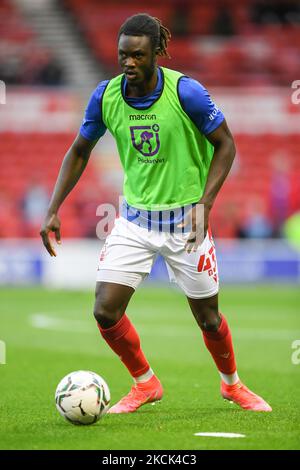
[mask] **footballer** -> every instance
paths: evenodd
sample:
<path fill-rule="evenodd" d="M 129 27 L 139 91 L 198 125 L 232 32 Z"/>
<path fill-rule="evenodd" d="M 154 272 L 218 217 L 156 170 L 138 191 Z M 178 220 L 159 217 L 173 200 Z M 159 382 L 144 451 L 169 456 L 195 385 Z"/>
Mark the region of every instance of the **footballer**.
<path fill-rule="evenodd" d="M 78 135 L 64 158 L 41 231 L 43 243 L 51 256 L 57 256 L 48 235 L 52 232 L 60 244 L 60 222 L 58 211 L 65 198 L 78 181 L 86 166 L 94 146 L 108 129 L 115 139 L 124 173 L 124 200 L 121 213 L 103 247 L 97 272 L 94 314 L 101 335 L 111 349 L 125 365 L 134 382 L 130 392 L 110 409 L 109 413 L 132 413 L 146 403 L 158 401 L 163 397 L 163 387 L 144 354 L 138 333 L 125 312 L 132 296 L 142 281 L 150 272 L 156 256 L 160 254 L 165 260 L 171 279 L 175 280 L 185 295 L 198 326 L 202 331 L 204 342 L 220 374 L 221 396 L 247 410 L 269 412 L 272 408 L 262 398 L 251 391 L 241 381 L 238 375 L 231 333 L 224 314 L 219 311 L 218 302 L 219 283 L 215 248 L 209 222 L 210 211 L 232 165 L 235 154 L 234 141 L 223 114 L 212 101 L 206 89 L 197 81 L 177 71 L 158 66 L 157 56 L 168 56 L 167 48 L 171 33 L 158 19 L 143 13 L 128 18 L 118 32 L 118 59 L 122 73 L 114 78 L 100 82 L 92 94 Z"/>

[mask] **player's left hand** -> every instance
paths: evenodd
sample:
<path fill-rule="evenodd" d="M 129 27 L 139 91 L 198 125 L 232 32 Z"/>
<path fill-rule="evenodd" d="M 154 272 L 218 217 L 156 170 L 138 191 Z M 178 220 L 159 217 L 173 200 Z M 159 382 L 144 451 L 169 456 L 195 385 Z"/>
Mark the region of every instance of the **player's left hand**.
<path fill-rule="evenodd" d="M 188 227 L 189 223 L 192 229 L 187 238 L 185 245 L 185 249 L 187 253 L 196 252 L 198 248 L 203 242 L 206 236 L 208 228 L 210 208 L 206 205 L 200 202 L 195 205 L 185 217 L 182 223 L 178 224 L 178 228 Z"/>

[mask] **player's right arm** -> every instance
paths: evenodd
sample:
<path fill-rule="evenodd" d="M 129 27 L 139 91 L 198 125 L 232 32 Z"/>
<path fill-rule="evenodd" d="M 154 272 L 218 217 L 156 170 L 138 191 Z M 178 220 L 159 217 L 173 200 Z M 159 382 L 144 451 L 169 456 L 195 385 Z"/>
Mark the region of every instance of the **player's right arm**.
<path fill-rule="evenodd" d="M 54 189 L 46 216 L 41 228 L 40 234 L 44 245 L 48 252 L 52 256 L 57 256 L 54 250 L 49 237 L 50 232 L 54 232 L 57 243 L 60 243 L 61 238 L 60 231 L 60 220 L 58 216 L 58 211 L 61 205 L 67 196 L 76 184 L 83 172 L 88 162 L 92 150 L 101 136 L 105 135 L 106 127 L 102 121 L 101 104 L 102 96 L 109 81 L 105 80 L 99 84 L 93 92 L 91 96 L 85 112 L 85 116 L 81 126 L 80 131 L 64 158 Z"/>
<path fill-rule="evenodd" d="M 54 232 L 56 241 L 60 244 L 61 237 L 60 234 L 60 220 L 58 216 L 58 211 L 62 203 L 76 184 L 83 172 L 88 162 L 91 152 L 98 140 L 91 141 L 87 140 L 79 133 L 72 145 L 64 157 L 49 205 L 47 213 L 41 228 L 40 234 L 45 247 L 51 256 L 56 256 L 56 253 L 50 241 L 49 234 L 50 232 Z"/>

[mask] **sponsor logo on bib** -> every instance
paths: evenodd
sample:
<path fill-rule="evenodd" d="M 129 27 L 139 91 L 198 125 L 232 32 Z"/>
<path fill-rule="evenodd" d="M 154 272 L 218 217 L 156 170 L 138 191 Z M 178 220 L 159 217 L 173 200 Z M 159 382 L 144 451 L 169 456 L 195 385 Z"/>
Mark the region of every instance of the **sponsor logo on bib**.
<path fill-rule="evenodd" d="M 156 155 L 160 149 L 159 128 L 159 124 L 155 124 L 151 126 L 130 126 L 130 130 L 132 143 L 135 149 L 139 151 L 142 155 L 146 157 L 150 157 Z"/>

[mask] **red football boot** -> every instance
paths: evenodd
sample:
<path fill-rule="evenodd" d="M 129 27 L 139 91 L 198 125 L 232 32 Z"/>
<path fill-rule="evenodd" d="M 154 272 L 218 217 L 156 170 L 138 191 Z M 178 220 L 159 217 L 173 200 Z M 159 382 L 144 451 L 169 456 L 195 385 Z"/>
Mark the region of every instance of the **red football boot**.
<path fill-rule="evenodd" d="M 243 384 L 239 381 L 237 384 L 231 385 L 227 385 L 222 380 L 221 385 L 221 394 L 224 399 L 231 401 L 237 404 L 244 409 L 248 410 L 269 412 L 273 410 L 268 403 L 263 400 L 262 398 L 251 391 Z"/>
<path fill-rule="evenodd" d="M 222 397 L 226 400 L 232 401 L 238 405 L 245 410 L 260 411 L 272 411 L 272 409 L 268 403 L 264 399 L 252 392 L 240 381 L 233 385 L 227 385 L 222 380 L 221 385 L 221 393 Z"/>
<path fill-rule="evenodd" d="M 161 400 L 163 393 L 163 389 L 161 384 L 159 380 L 154 376 L 151 379 L 144 383 L 139 383 L 134 385 L 131 389 L 129 393 L 125 396 L 116 404 L 108 410 L 108 414 L 130 413 L 135 411 L 143 405 L 149 403 Z"/>

